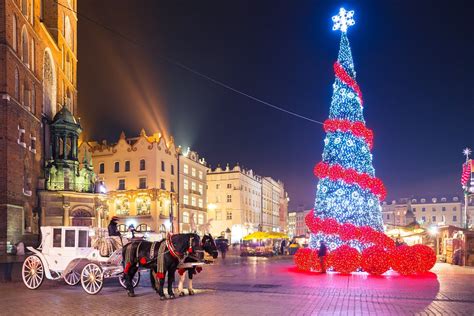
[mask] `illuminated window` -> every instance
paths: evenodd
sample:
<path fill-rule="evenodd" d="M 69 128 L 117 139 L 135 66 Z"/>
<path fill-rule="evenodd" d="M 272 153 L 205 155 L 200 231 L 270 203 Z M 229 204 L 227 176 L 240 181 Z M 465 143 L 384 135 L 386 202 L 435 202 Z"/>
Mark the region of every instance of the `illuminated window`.
<path fill-rule="evenodd" d="M 186 164 L 184 164 L 183 169 L 184 174 L 188 174 L 189 172 L 188 165 Z"/>
<path fill-rule="evenodd" d="M 204 216 L 203 214 L 199 214 L 198 217 L 198 224 L 200 225 L 204 224 Z"/>
<path fill-rule="evenodd" d="M 203 208 L 203 201 L 204 200 L 200 199 L 198 201 L 198 207 Z"/>
<path fill-rule="evenodd" d="M 191 175 L 194 177 L 196 177 L 196 170 L 197 169 L 193 168 L 192 169 Z"/>
<path fill-rule="evenodd" d="M 130 204 L 128 199 L 124 198 L 120 198 L 115 200 L 115 211 L 116 215 L 129 215 Z"/>
<path fill-rule="evenodd" d="M 195 182 L 191 182 L 191 187 L 193 191 L 196 191 L 196 183 Z"/>
<path fill-rule="evenodd" d="M 201 184 L 199 184 L 199 190 L 198 190 L 201 195 L 203 194 L 203 185 Z"/>
<path fill-rule="evenodd" d="M 184 179 L 183 183 L 184 189 L 185 190 L 189 190 L 189 183 L 187 179 Z"/>
<path fill-rule="evenodd" d="M 183 223 L 189 223 L 189 213 L 187 212 L 183 212 Z"/>
<path fill-rule="evenodd" d="M 183 195 L 183 204 L 188 205 L 189 203 L 189 199 L 188 195 Z"/>
<path fill-rule="evenodd" d="M 196 206 L 196 199 L 193 195 L 191 198 L 191 204 L 192 206 Z"/>
<path fill-rule="evenodd" d="M 199 174 L 199 179 L 203 179 L 203 172 L 201 171 L 199 171 L 198 176 Z"/>
<path fill-rule="evenodd" d="M 138 197 L 136 200 L 136 204 L 137 214 L 140 215 L 149 215 L 151 211 L 151 199 L 148 197 Z"/>

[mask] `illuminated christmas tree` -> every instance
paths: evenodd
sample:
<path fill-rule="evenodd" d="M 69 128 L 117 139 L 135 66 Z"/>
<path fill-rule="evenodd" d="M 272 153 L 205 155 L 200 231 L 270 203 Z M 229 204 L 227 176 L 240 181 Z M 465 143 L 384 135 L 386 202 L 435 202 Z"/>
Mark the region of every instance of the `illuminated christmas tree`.
<path fill-rule="evenodd" d="M 385 198 L 385 189 L 381 180 L 375 177 L 375 172 L 372 161 L 373 132 L 366 127 L 363 112 L 363 100 L 361 91 L 356 81 L 356 75 L 347 33 L 348 27 L 354 25 L 353 11 L 347 11 L 341 8 L 338 15 L 333 17 L 334 25 L 333 30 L 341 30 L 340 48 L 337 61 L 334 63 L 335 79 L 329 117 L 324 123 L 324 129 L 326 133 L 322 161 L 315 166 L 314 173 L 319 179 L 314 210 L 307 222 L 312 232 L 310 243 L 311 248 L 318 248 L 320 241 L 324 240 L 331 250 L 345 243 L 360 250 L 366 248 L 367 244 L 363 242 L 364 232 L 382 232 L 382 222 L 380 201 Z"/>

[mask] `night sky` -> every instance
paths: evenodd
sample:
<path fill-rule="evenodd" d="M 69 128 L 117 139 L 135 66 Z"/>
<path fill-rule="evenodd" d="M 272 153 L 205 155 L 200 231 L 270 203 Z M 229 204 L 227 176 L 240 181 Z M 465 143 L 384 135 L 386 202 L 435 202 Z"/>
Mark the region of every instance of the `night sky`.
<path fill-rule="evenodd" d="M 318 121 L 324 121 L 328 115 L 334 77 L 332 66 L 337 57 L 340 33 L 332 31 L 332 18 L 342 6 L 355 12 L 356 25 L 348 31 L 359 84 L 364 96 L 364 113 L 367 125 L 374 130 L 375 142 L 373 151 L 376 174 L 386 185 L 389 199 L 423 195 L 460 194 L 460 177 L 463 147 L 474 147 L 474 79 L 473 1 L 308 1 L 230 1 L 80 0 L 78 4 L 78 12 L 118 32 L 138 45 L 80 16 L 78 26 L 78 57 L 79 111 L 88 139 L 116 141 L 122 129 L 129 136 L 137 136 L 142 126 L 149 134 L 160 129 L 167 135 L 174 135 L 177 144 L 197 150 L 213 167 L 238 163 L 260 174 L 282 180 L 290 196 L 292 208 L 300 204 L 313 205 L 317 180 L 312 173 L 313 166 L 321 160 L 324 135 L 322 126 L 275 110 L 216 85 L 165 61 L 164 57 L 171 58 L 244 92 Z"/>

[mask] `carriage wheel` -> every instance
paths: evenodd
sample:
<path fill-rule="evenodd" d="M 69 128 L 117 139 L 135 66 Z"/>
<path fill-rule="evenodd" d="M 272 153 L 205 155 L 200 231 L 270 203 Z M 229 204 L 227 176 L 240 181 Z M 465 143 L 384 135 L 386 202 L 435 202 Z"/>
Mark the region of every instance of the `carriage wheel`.
<path fill-rule="evenodd" d="M 94 263 L 88 263 L 83 269 L 81 275 L 81 283 L 83 288 L 86 293 L 93 295 L 99 293 L 102 288 L 104 283 L 104 279 L 103 272 L 100 266 Z"/>
<path fill-rule="evenodd" d="M 22 269 L 22 276 L 24 284 L 30 289 L 34 290 L 38 288 L 42 283 L 44 279 L 44 267 L 39 257 L 35 255 L 31 255 L 26 258 L 23 264 Z"/>
<path fill-rule="evenodd" d="M 75 270 L 73 270 L 68 273 L 68 274 L 64 276 L 64 280 L 68 285 L 73 286 L 77 285 L 80 281 L 80 273 Z"/>
<path fill-rule="evenodd" d="M 140 273 L 141 272 L 137 271 L 134 276 L 132 280 L 132 284 L 133 288 L 136 288 L 138 286 L 140 279 Z M 121 286 L 125 289 L 127 289 L 125 282 L 124 274 L 122 272 L 119 276 L 119 281 Z"/>

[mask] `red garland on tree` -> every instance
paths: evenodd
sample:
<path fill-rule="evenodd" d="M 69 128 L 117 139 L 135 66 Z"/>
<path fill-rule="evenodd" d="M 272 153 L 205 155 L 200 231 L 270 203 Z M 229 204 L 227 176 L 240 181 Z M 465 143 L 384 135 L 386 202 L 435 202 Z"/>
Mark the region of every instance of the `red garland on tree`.
<path fill-rule="evenodd" d="M 330 253 L 329 260 L 329 265 L 333 267 L 334 270 L 343 274 L 348 274 L 352 272 L 357 270 L 360 266 L 361 260 L 361 256 L 357 249 L 351 247 L 347 245 L 342 245 Z"/>
<path fill-rule="evenodd" d="M 373 193 L 378 196 L 380 200 L 384 200 L 386 196 L 386 190 L 384 185 L 382 181 L 376 177 L 372 177 L 368 174 L 364 173 L 359 173 L 355 170 L 351 168 L 346 169 L 336 163 L 331 165 L 322 161 L 315 165 L 313 171 L 315 175 L 319 178 L 323 178 L 328 177 L 333 181 L 342 180 L 349 184 L 358 184 L 361 188 L 369 190 Z"/>
<path fill-rule="evenodd" d="M 361 265 L 362 269 L 370 274 L 376 275 L 380 275 L 386 272 L 390 267 L 390 254 L 386 251 L 385 251 L 383 247 L 375 245 L 377 246 L 372 246 L 363 250 L 362 254 L 362 258 Z"/>
<path fill-rule="evenodd" d="M 364 123 L 359 121 L 355 122 L 350 121 L 345 119 L 327 119 L 324 123 L 324 128 L 325 132 L 334 132 L 338 131 L 345 132 L 350 132 L 356 136 L 364 139 L 367 143 L 370 149 L 374 148 L 373 147 L 373 131 L 366 127 Z"/>
<path fill-rule="evenodd" d="M 434 251 L 429 247 L 425 245 L 419 244 L 411 246 L 412 250 L 417 254 L 418 264 L 416 265 L 418 269 L 417 269 L 416 273 L 423 273 L 427 272 L 431 269 L 432 269 L 436 262 L 436 255 Z"/>
<path fill-rule="evenodd" d="M 350 223 L 345 223 L 340 227 L 339 232 L 339 237 L 340 237 L 342 241 L 356 240 L 360 238 L 360 231 L 358 227 Z"/>
<path fill-rule="evenodd" d="M 327 219 L 323 219 L 321 223 L 321 231 L 326 234 L 330 235 L 334 234 L 338 234 L 340 226 L 340 224 L 335 219 L 331 218 L 325 218 Z"/>

